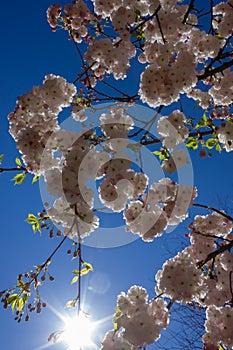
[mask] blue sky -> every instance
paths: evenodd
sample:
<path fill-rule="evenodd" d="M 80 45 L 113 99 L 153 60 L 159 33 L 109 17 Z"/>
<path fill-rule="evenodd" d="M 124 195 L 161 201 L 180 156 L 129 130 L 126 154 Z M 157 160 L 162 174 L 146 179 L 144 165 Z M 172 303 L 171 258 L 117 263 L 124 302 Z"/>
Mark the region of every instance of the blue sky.
<path fill-rule="evenodd" d="M 14 159 L 18 154 L 15 147 L 14 141 L 8 133 L 8 125 L 7 116 L 9 112 L 13 111 L 17 97 L 30 90 L 33 85 L 40 85 L 45 75 L 51 73 L 62 75 L 69 81 L 73 80 L 79 70 L 80 63 L 73 44 L 66 40 L 67 33 L 63 32 L 52 33 L 46 21 L 46 9 L 51 4 L 49 0 L 37 1 L 30 1 L 24 0 L 20 2 L 14 1 L 2 3 L 2 17 L 0 23 L 2 36 L 1 43 L 1 64 L 0 68 L 1 80 L 0 90 L 1 102 L 0 114 L 1 126 L 0 152 L 5 154 L 3 167 L 14 166 Z M 184 242 L 185 227 L 183 223 L 174 232 L 156 240 L 152 243 L 144 243 L 139 239 L 128 245 L 117 248 L 105 249 L 84 247 L 83 252 L 84 260 L 93 264 L 95 270 L 83 279 L 83 289 L 87 290 L 86 294 L 86 309 L 93 315 L 93 319 L 97 320 L 113 314 L 117 296 L 120 291 L 127 291 L 131 285 L 136 284 L 146 287 L 152 297 L 154 292 L 154 275 L 169 255 L 169 251 L 176 252 L 179 247 L 177 243 L 180 238 Z M 43 262 L 58 243 L 61 238 L 49 239 L 45 231 L 40 238 L 39 234 L 34 235 L 29 225 L 24 221 L 29 212 L 37 213 L 43 208 L 38 184 L 31 185 L 28 178 L 22 186 L 14 186 L 10 179 L 15 175 L 3 173 L 0 178 L 1 201 L 0 291 L 15 284 L 17 274 L 29 270 L 35 265 Z M 41 289 L 42 296 L 50 307 L 44 310 L 41 315 L 32 315 L 30 322 L 19 324 L 15 321 L 10 310 L 0 309 L 0 340 L 1 348 L 5 350 L 35 350 L 46 344 L 49 333 L 62 327 L 62 322 L 53 310 L 63 313 L 66 302 L 75 296 L 75 286 L 69 286 L 72 276 L 71 271 L 76 268 L 77 260 L 72 261 L 66 250 L 70 248 L 70 243 L 66 242 L 65 246 L 55 257 L 50 269 L 55 278 L 55 282 L 47 282 Z M 195 202 L 219 206 L 220 199 L 232 207 L 233 183 L 231 173 L 232 155 L 224 152 L 220 155 L 213 151 L 213 158 L 200 159 L 198 153 L 190 152 L 194 171 L 194 183 L 198 188 L 199 196 Z M 111 320 L 107 320 L 101 327 L 98 335 L 103 335 L 105 331 L 111 328 Z M 53 345 L 54 350 L 65 349 L 64 345 Z M 194 209 L 191 213 L 205 213 Z M 190 107 L 189 114 L 193 113 Z"/>

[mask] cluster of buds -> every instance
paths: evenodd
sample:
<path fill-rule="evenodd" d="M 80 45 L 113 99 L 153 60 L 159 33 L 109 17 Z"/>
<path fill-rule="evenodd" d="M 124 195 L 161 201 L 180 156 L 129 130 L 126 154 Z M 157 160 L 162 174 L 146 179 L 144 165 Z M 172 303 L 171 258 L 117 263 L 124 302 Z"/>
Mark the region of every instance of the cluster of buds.
<path fill-rule="evenodd" d="M 50 263 L 49 259 L 45 264 L 37 266 L 34 270 L 31 270 L 23 274 L 19 274 L 17 280 L 17 285 L 9 289 L 4 290 L 0 292 L 0 297 L 3 304 L 3 308 L 6 309 L 10 306 L 13 313 L 15 312 L 15 319 L 19 324 L 24 317 L 25 321 L 29 321 L 29 313 L 34 312 L 39 313 L 47 306 L 45 302 L 41 300 L 39 289 L 39 287 L 46 278 L 47 273 L 49 276 L 49 280 L 51 281 L 55 280 L 53 276 L 49 274 L 48 270 L 48 266 Z M 29 302 L 29 298 L 32 293 L 33 285 L 35 292 L 35 296 L 31 302 Z M 38 278 L 42 271 L 44 273 L 39 280 Z"/>

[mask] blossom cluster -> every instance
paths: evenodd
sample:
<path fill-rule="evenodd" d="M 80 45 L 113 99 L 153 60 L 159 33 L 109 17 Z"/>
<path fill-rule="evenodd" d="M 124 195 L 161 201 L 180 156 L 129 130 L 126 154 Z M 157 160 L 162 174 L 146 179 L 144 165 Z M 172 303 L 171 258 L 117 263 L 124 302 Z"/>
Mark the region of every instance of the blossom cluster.
<path fill-rule="evenodd" d="M 197 195 L 196 187 L 176 183 L 171 179 L 163 177 L 151 184 L 143 169 L 136 170 L 129 154 L 124 151 L 129 145 L 129 132 L 133 130 L 134 120 L 120 105 L 99 116 L 99 127 L 97 131 L 87 129 L 82 133 L 61 130 L 58 121 L 58 115 L 64 107 L 73 106 L 72 115 L 74 120 L 82 122 L 88 117 L 81 111 L 83 91 L 87 91 L 88 101 L 98 93 L 97 83 L 112 75 L 114 80 L 125 79 L 133 61 L 139 64 L 136 97 L 151 107 L 166 106 L 178 101 L 183 93 L 193 99 L 204 109 L 215 108 L 211 118 L 223 119 L 224 123 L 210 126 L 215 138 L 227 152 L 233 151 L 233 125 L 229 113 L 233 99 L 233 73 L 230 68 L 230 40 L 233 33 L 233 1 L 229 0 L 212 7 L 210 33 L 200 30 L 198 12 L 193 13 L 192 8 L 180 1 L 172 0 L 93 0 L 93 10 L 82 0 L 65 5 L 62 15 L 62 7 L 58 4 L 50 6 L 47 11 L 47 19 L 53 31 L 60 26 L 68 31 L 76 46 L 81 43 L 86 49 L 84 55 L 79 51 L 84 72 L 75 79 L 84 85 L 79 97 L 75 99 L 77 88 L 62 77 L 52 74 L 46 75 L 42 86 L 36 86 L 29 92 L 18 98 L 15 111 L 9 114 L 10 132 L 15 140 L 28 172 L 44 176 L 48 192 L 56 198 L 47 209 L 48 215 L 56 225 L 64 229 L 64 235 L 83 239 L 99 227 L 99 218 L 95 215 L 93 190 L 87 186 L 89 180 L 99 181 L 98 194 L 102 204 L 115 212 L 122 212 L 126 223 L 126 230 L 138 235 L 145 241 L 149 242 L 162 235 L 168 226 L 175 226 L 188 217 L 188 211 Z M 156 275 L 156 297 L 149 301 L 145 288 L 132 286 L 127 294 L 121 293 L 118 297 L 115 318 L 116 329 L 108 332 L 102 343 L 102 350 L 130 350 L 150 344 L 159 339 L 161 330 L 167 327 L 169 320 L 169 310 L 161 296 L 175 302 L 197 305 L 206 309 L 205 333 L 203 339 L 206 348 L 216 349 L 220 344 L 233 348 L 232 333 L 232 269 L 233 263 L 232 244 L 232 222 L 220 212 L 204 216 L 197 215 L 190 225 L 190 245 L 173 257 L 165 262 Z M 171 174 L 189 162 L 188 154 L 180 146 L 190 135 L 186 117 L 182 111 L 176 109 L 168 115 L 159 118 L 157 128 L 165 154 L 161 167 L 164 172 Z M 131 103 L 134 99 L 113 87 L 122 96 Z M 99 93 L 103 98 L 111 99 L 106 93 Z M 108 30 L 110 20 L 113 28 Z M 139 148 L 143 145 L 140 139 Z M 198 133 L 199 140 L 203 141 Z"/>
<path fill-rule="evenodd" d="M 8 117 L 10 124 L 9 132 L 14 138 L 18 148 L 27 167 L 28 171 L 37 174 L 39 174 L 45 170 L 48 166 L 52 167 L 54 161 L 52 150 L 48 150 L 44 153 L 45 147 L 48 139 L 52 133 L 60 129 L 56 118 L 61 109 L 70 105 L 76 92 L 76 87 L 72 84 L 69 83 L 62 77 L 49 74 L 45 78 L 42 86 L 34 86 L 31 91 L 18 98 L 17 105 L 14 112 L 10 113 Z M 43 157 L 44 169 L 40 166 Z"/>
<path fill-rule="evenodd" d="M 233 150 L 233 124 L 230 122 L 226 121 L 226 123 L 224 123 L 218 128 L 217 133 L 218 138 L 222 145 L 225 149 L 228 152 Z"/>
<path fill-rule="evenodd" d="M 161 117 L 158 121 L 157 129 L 160 135 L 164 137 L 162 141 L 163 146 L 167 148 L 169 150 L 173 150 L 177 145 L 181 143 L 187 138 L 189 134 L 189 130 L 184 124 L 186 120 L 184 113 L 178 110 L 174 110 L 169 116 L 165 117 L 165 116 Z"/>
<path fill-rule="evenodd" d="M 197 194 L 196 189 L 185 185 L 179 185 L 175 183 L 168 178 L 163 178 L 157 182 L 159 183 L 153 183 L 150 188 L 147 194 L 143 194 L 143 201 L 138 200 L 134 200 L 129 203 L 127 208 L 124 211 L 124 217 L 126 221 L 126 230 L 127 230 L 140 235 L 144 241 L 153 241 L 155 237 L 161 236 L 168 225 L 176 225 L 187 217 L 187 213 L 188 209 L 192 204 Z"/>
<path fill-rule="evenodd" d="M 83 39 L 88 35 L 88 30 L 86 26 L 93 18 L 91 12 L 83 0 L 78 1 L 73 3 L 73 5 L 67 4 L 64 8 L 64 18 L 62 15 L 62 8 L 59 4 L 52 5 L 48 8 L 47 13 L 47 19 L 53 31 L 56 31 L 56 27 L 58 26 L 58 21 L 63 22 L 64 27 L 72 33 L 72 36 L 76 42 L 81 43 Z"/>
<path fill-rule="evenodd" d="M 129 59 L 135 56 L 136 50 L 134 46 L 129 39 L 129 35 L 125 36 L 121 35 L 123 36 L 118 38 L 113 42 L 107 38 L 102 38 L 98 40 L 91 41 L 85 54 L 85 58 L 92 69 L 94 77 L 99 79 L 103 78 L 105 73 L 113 73 L 114 79 L 124 79 L 126 76 L 126 71 L 130 68 Z M 92 84 L 94 86 L 94 80 Z"/>
<path fill-rule="evenodd" d="M 205 328 L 207 333 L 203 337 L 203 342 L 207 344 L 214 344 L 213 348 L 221 343 L 230 347 L 232 346 L 232 338 L 230 334 L 232 330 L 230 326 L 232 314 L 232 281 L 230 277 L 233 264 L 233 256 L 232 252 L 226 249 L 219 255 L 214 255 L 218 248 L 219 240 L 225 243 L 222 247 L 232 241 L 232 222 L 221 214 L 214 213 L 204 216 L 197 215 L 190 226 L 193 230 L 190 234 L 190 239 L 191 245 L 180 252 L 173 258 L 169 259 L 156 274 L 156 293 L 160 293 L 174 301 L 184 303 L 196 303 L 200 306 L 206 308 L 206 318 Z M 219 325 L 216 329 L 216 321 Z"/>
<path fill-rule="evenodd" d="M 143 347 L 159 339 L 161 329 L 166 328 L 169 321 L 169 312 L 165 302 L 159 298 L 154 298 L 148 302 L 148 295 L 146 290 L 139 286 L 132 286 L 126 295 L 123 291 L 118 297 L 117 304 L 117 312 L 115 316 L 115 323 L 116 321 L 118 331 L 114 335 L 113 331 L 108 332 L 102 342 L 102 350 L 110 349 L 122 349 L 123 343 L 126 343 L 126 350 L 130 347 Z"/>
<path fill-rule="evenodd" d="M 221 345 L 231 348 L 233 344 L 232 339 L 232 288 L 229 284 L 233 282 L 229 277 L 232 272 L 233 260 L 233 253 L 227 249 L 221 251 L 221 255 L 213 255 L 218 248 L 218 239 L 225 240 L 223 247 L 232 241 L 232 222 L 227 218 L 219 213 L 214 213 L 204 216 L 197 215 L 190 226 L 192 230 L 189 236 L 191 244 L 173 258 L 166 261 L 156 275 L 156 294 L 171 300 L 170 304 L 177 302 L 190 305 L 195 304 L 206 309 L 205 333 L 202 338 L 205 349 L 216 349 Z M 148 294 L 144 288 L 132 285 L 127 294 L 123 292 L 118 296 L 116 311 L 114 319 L 116 330 L 107 332 L 102 343 L 102 350 L 111 349 L 118 349 L 134 347 L 143 347 L 152 343 L 159 338 L 161 329 L 167 327 L 169 319 L 169 309 L 163 299 L 156 297 L 148 302 Z M 149 193 L 149 197 L 164 197 L 164 192 L 157 193 L 154 188 L 153 193 Z M 170 197 L 174 196 L 174 184 L 169 191 Z M 205 263 L 203 258 L 210 257 Z"/>
<path fill-rule="evenodd" d="M 153 107 L 161 105 L 168 105 L 179 99 L 180 95 L 185 93 L 197 101 L 205 99 L 202 104 L 203 108 L 208 107 L 212 102 L 217 103 L 224 101 L 225 106 L 232 102 L 232 94 L 225 93 L 232 85 L 228 75 L 205 81 L 208 87 L 206 93 L 197 92 L 199 74 L 203 72 L 210 59 L 216 57 L 225 44 L 221 36 L 227 38 L 232 32 L 232 6 L 231 1 L 213 6 L 213 20 L 211 24 L 217 32 L 209 34 L 197 27 L 198 17 L 189 11 L 187 6 L 181 2 L 160 0 L 154 1 L 139 1 L 117 0 L 112 2 L 99 0 L 93 1 L 94 11 L 90 10 L 83 0 L 77 0 L 73 4 L 64 6 L 64 15 L 61 14 L 62 10 L 60 5 L 51 5 L 47 12 L 48 21 L 53 30 L 55 30 L 59 19 L 63 24 L 64 28 L 68 30 L 72 38 L 79 43 L 85 38 L 88 45 L 84 58 L 87 63 L 88 70 L 91 74 L 86 73 L 85 84 L 90 87 L 94 87 L 98 80 L 102 80 L 105 74 L 113 74 L 115 79 L 126 79 L 127 72 L 130 68 L 130 62 L 137 52 L 137 46 L 133 44 L 133 35 L 138 34 L 144 38 L 138 58 L 139 62 L 143 64 L 148 63 L 141 75 L 141 79 L 138 92 L 142 101 Z M 103 35 L 102 23 L 103 19 L 112 23 L 116 35 Z"/>

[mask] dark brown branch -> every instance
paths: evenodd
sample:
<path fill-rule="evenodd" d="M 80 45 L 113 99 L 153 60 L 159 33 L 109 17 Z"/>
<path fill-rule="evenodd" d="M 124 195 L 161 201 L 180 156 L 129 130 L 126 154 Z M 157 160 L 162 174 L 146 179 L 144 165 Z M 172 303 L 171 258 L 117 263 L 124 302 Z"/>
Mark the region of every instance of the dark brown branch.
<path fill-rule="evenodd" d="M 24 167 L 13 167 L 11 168 L 0 168 L 0 173 L 6 172 L 9 171 L 26 171 L 27 173 L 27 169 Z"/>
<path fill-rule="evenodd" d="M 38 276 L 43 269 L 45 267 L 49 264 L 51 260 L 56 253 L 63 244 L 65 240 L 66 240 L 68 236 L 64 236 L 62 240 L 57 246 L 54 250 L 42 265 L 39 265 L 39 267 L 38 271 L 36 275 L 29 283 L 31 284 Z"/>
<path fill-rule="evenodd" d="M 214 33 L 213 26 L 213 0 L 210 0 L 210 28 L 208 33 L 210 34 L 211 33 L 213 34 Z"/>
<path fill-rule="evenodd" d="M 213 131 L 212 130 L 208 130 L 206 131 L 200 132 L 202 131 L 195 132 L 191 132 L 189 135 L 189 137 L 195 137 L 197 136 L 201 138 L 202 137 L 208 135 L 212 135 Z M 161 143 L 161 139 L 151 139 L 153 140 L 149 139 L 151 140 L 144 140 L 146 141 L 142 140 L 141 143 L 141 144 L 146 146 L 149 145 L 160 143 Z M 130 135 L 130 137 L 132 137 L 135 135 Z M 142 130 L 144 129 L 140 129 L 140 133 Z"/>
<path fill-rule="evenodd" d="M 230 271 L 229 275 L 229 279 L 230 291 L 232 297 L 230 303 L 233 307 L 233 294 L 232 279 L 233 271 Z"/>
<path fill-rule="evenodd" d="M 83 56 L 79 47 L 75 40 L 73 35 L 71 31 L 69 32 L 71 39 L 72 37 L 72 40 L 78 53 L 82 63 L 83 67 L 86 67 L 85 66 L 85 62 Z M 88 88 L 92 87 L 91 86 L 91 85 L 88 73 L 86 69 L 84 68 L 84 73 L 86 76 L 86 78 L 88 82 Z"/>
<path fill-rule="evenodd" d="M 197 263 L 198 268 L 200 268 L 202 267 L 209 261 L 216 258 L 216 256 L 228 250 L 230 251 L 230 250 L 233 246 L 233 241 L 231 241 L 231 242 L 227 244 L 220 247 L 220 248 L 213 252 L 209 253 L 205 259 Z"/>
<path fill-rule="evenodd" d="M 229 43 L 232 37 L 231 35 L 230 38 L 229 36 L 225 42 L 224 46 L 220 48 L 218 54 L 214 58 L 210 60 L 210 62 L 206 68 L 205 69 L 206 71 L 210 70 L 210 69 L 213 65 L 215 62 L 228 57 L 232 55 L 228 54 L 228 52 L 224 53 L 223 52 Z"/>
<path fill-rule="evenodd" d="M 124 96 L 128 97 L 130 96 L 117 88 L 113 86 L 107 82 L 103 80 L 99 81 L 104 84 L 105 85 L 106 85 L 110 88 L 118 92 Z"/>
<path fill-rule="evenodd" d="M 81 309 L 81 272 L 83 260 L 82 261 L 81 248 L 81 240 L 79 228 L 77 219 L 79 216 L 77 205 L 76 203 L 75 206 L 75 212 L 76 218 L 75 222 L 77 231 L 78 239 L 78 276 L 78 293 L 77 297 L 78 303 L 78 308 L 77 312 L 79 316 Z"/>
<path fill-rule="evenodd" d="M 224 63 L 220 66 L 216 68 L 212 69 L 205 69 L 205 71 L 202 75 L 198 75 L 197 77 L 198 81 L 203 80 L 218 73 L 222 72 L 226 69 L 232 66 L 233 66 L 233 58 L 232 60 Z"/>
<path fill-rule="evenodd" d="M 156 13 L 156 18 L 159 28 L 162 38 L 164 45 L 166 42 L 163 32 L 160 20 L 159 19 L 158 13 Z"/>
<path fill-rule="evenodd" d="M 223 238 L 223 237 L 212 234 L 208 234 L 197 231 L 193 230 L 195 231 L 191 231 L 194 233 L 202 236 L 205 237 L 216 239 L 219 239 L 223 241 L 230 242 L 231 242 L 231 239 Z"/>
<path fill-rule="evenodd" d="M 154 122 L 158 115 L 161 111 L 164 106 L 163 105 L 160 105 L 159 109 L 158 107 L 158 110 L 155 115 L 151 120 L 146 123 L 145 122 L 145 127 L 149 125 Z M 149 131 L 144 129 L 145 128 L 141 128 L 134 133 L 135 134 L 129 135 L 129 138 L 131 138 L 135 137 L 143 131 L 147 131 L 145 132 Z M 155 140 L 153 141 L 157 141 L 157 138 L 156 140 L 154 139 Z M 158 140 L 158 141 L 159 144 L 160 140 Z M 157 142 L 155 142 L 156 144 Z"/>
<path fill-rule="evenodd" d="M 194 1 L 196 0 L 191 0 L 188 8 L 184 16 L 182 23 L 185 24 L 188 17 L 191 11 L 193 10 L 194 6 Z"/>
<path fill-rule="evenodd" d="M 228 51 L 224 53 L 221 54 L 219 58 L 220 60 L 223 59 L 230 57 L 232 57 L 233 55 L 233 50 L 229 50 L 231 51 Z"/>
<path fill-rule="evenodd" d="M 147 22 L 157 15 L 161 8 L 161 5 L 159 5 L 152 15 L 146 18 L 134 28 L 130 30 L 130 33 L 135 32 Z"/>
<path fill-rule="evenodd" d="M 194 202 L 193 206 L 204 208 L 215 212 L 231 221 L 233 221 L 233 218 L 230 216 L 221 211 L 210 206 L 205 205 L 196 203 L 196 205 Z"/>

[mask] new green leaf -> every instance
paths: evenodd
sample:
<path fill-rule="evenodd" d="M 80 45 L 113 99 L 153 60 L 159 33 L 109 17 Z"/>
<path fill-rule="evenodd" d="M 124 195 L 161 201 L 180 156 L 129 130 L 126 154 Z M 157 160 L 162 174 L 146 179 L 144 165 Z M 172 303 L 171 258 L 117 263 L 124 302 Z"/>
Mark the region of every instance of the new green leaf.
<path fill-rule="evenodd" d="M 17 300 L 16 303 L 16 309 L 19 311 L 23 310 L 24 306 L 25 303 L 24 298 L 21 298 Z"/>
<path fill-rule="evenodd" d="M 77 282 L 79 278 L 78 274 L 77 276 L 73 277 L 72 282 L 71 280 L 71 284 L 73 284 Z"/>
<path fill-rule="evenodd" d="M 14 185 L 18 185 L 23 183 L 25 179 L 25 173 L 21 173 L 16 175 L 15 175 L 13 179 L 12 177 L 12 181 L 15 181 Z"/>
<path fill-rule="evenodd" d="M 21 161 L 18 157 L 15 159 L 15 163 L 20 167 L 22 167 L 22 165 Z"/>
<path fill-rule="evenodd" d="M 74 308 L 76 304 L 77 300 L 75 299 L 73 300 L 71 300 L 66 303 L 65 308 Z"/>
<path fill-rule="evenodd" d="M 209 138 L 206 142 L 206 147 L 209 149 L 211 149 L 216 145 L 217 141 L 215 138 Z"/>
<path fill-rule="evenodd" d="M 87 269 L 93 271 L 94 270 L 92 264 L 85 262 L 82 264 L 85 265 Z"/>
<path fill-rule="evenodd" d="M 196 150 L 198 147 L 198 140 L 192 137 L 188 139 L 186 143 L 186 146 L 194 150 Z"/>
<path fill-rule="evenodd" d="M 32 180 L 32 184 L 33 184 L 38 181 L 40 177 L 36 175 L 35 175 Z"/>

